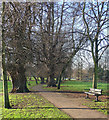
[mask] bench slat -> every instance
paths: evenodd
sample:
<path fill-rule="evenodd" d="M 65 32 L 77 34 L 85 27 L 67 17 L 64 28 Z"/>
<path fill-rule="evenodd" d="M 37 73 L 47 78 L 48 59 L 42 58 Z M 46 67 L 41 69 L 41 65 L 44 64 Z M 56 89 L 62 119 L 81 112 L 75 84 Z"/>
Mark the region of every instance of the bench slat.
<path fill-rule="evenodd" d="M 100 91 L 101 93 L 102 89 L 98 89 L 90 88 L 90 91 Z"/>
<path fill-rule="evenodd" d="M 88 93 L 90 95 L 95 95 L 96 97 L 96 101 L 98 101 L 98 96 L 102 95 L 102 89 L 97 89 L 91 88 L 90 87 L 89 92 L 83 92 L 87 94 L 86 98 L 90 98 L 88 97 Z"/>
<path fill-rule="evenodd" d="M 94 91 L 96 92 L 92 91 L 88 91 L 91 93 L 101 94 L 101 92 L 98 92 Z"/>

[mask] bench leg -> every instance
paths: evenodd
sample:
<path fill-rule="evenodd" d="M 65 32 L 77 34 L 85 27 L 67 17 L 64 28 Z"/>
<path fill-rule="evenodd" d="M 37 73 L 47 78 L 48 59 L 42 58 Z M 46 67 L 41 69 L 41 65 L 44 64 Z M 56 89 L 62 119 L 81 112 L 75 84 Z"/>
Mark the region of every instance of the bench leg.
<path fill-rule="evenodd" d="M 98 102 L 98 94 L 96 97 L 96 102 Z"/>
<path fill-rule="evenodd" d="M 90 95 L 86 94 L 86 99 L 90 97 L 88 96 Z"/>

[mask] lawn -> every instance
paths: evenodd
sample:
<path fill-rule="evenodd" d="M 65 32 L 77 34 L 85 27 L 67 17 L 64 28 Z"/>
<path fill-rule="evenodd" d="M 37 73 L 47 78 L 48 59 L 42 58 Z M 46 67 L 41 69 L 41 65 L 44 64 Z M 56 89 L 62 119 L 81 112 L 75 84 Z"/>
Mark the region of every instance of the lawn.
<path fill-rule="evenodd" d="M 60 90 L 58 90 L 56 89 L 58 88 L 52 87 L 47 88 L 46 85 L 43 85 L 44 89 L 53 90 L 61 91 L 61 90 L 64 91 L 64 90 L 69 91 L 75 91 L 82 92 L 85 90 L 83 89 L 88 89 L 92 88 L 92 82 L 88 82 L 78 81 L 73 80 L 75 81 L 71 80 L 73 81 L 64 81 L 61 83 L 61 87 Z M 103 94 L 105 94 L 106 95 L 108 90 L 107 87 L 108 89 L 107 85 L 108 87 L 109 83 L 108 84 L 106 83 L 98 83 L 97 88 L 98 89 L 103 89 Z"/>
<path fill-rule="evenodd" d="M 2 117 L 5 118 L 71 118 L 63 112 L 61 111 L 45 99 L 41 96 L 35 93 L 25 93 L 23 94 L 9 94 L 10 102 L 10 103 L 12 107 L 12 109 L 3 109 Z"/>
<path fill-rule="evenodd" d="M 29 88 L 35 85 L 36 85 L 36 80 L 35 82 L 33 78 L 32 80 L 34 81 L 30 81 L 28 82 L 27 80 L 27 87 L 29 87 Z M 11 81 L 8 81 L 8 91 L 10 92 L 12 89 L 12 85 Z M 3 91 L 3 83 L 4 82 L 0 81 L 0 93 L 4 92 Z M 39 81 L 38 82 L 39 84 Z"/>
<path fill-rule="evenodd" d="M 12 109 L 6 109 L 2 108 L 3 112 L 2 114 L 4 118 L 70 118 L 70 117 L 61 111 L 59 110 L 45 99 L 41 96 L 35 93 L 22 93 L 24 94 L 19 93 L 15 94 L 9 93 L 10 105 L 11 103 Z M 61 89 L 59 90 L 56 89 L 58 88 L 52 87 L 47 88 L 46 85 L 43 85 L 44 89 L 60 91 L 76 91 L 83 92 L 84 89 L 88 89 L 91 88 L 92 84 L 92 82 L 74 81 L 63 81 L 61 84 Z M 95 109 L 97 109 L 99 111 L 104 112 L 102 113 L 107 114 L 107 102 L 106 100 L 99 102 L 94 102 L 92 99 L 92 102 L 87 103 L 89 104 L 84 104 L 90 108 Z M 103 89 L 103 93 L 106 94 L 107 90 L 107 86 L 109 83 L 98 83 L 98 89 Z M 31 87 L 37 84 L 36 83 L 35 81 L 31 81 L 27 83 L 28 88 L 31 90 Z M 11 91 L 12 87 L 12 85 L 10 81 L 8 81 L 8 88 L 9 92 Z M 2 88 L 3 90 L 2 83 L 2 82 L 0 82 L 0 93 L 2 93 Z M 0 104 L 2 103 L 2 99 L 0 96 Z"/>
<path fill-rule="evenodd" d="M 3 99 L 1 95 L 0 96 L 0 105 L 2 105 L 0 109 L 2 110 L 2 113 L 0 111 L 0 115 L 2 114 L 2 118 L 27 118 L 25 119 L 34 118 L 32 119 L 39 118 L 67 118 L 67 119 L 70 118 L 68 115 L 61 111 L 52 104 L 49 102 L 44 98 L 38 94 L 36 93 L 19 93 L 15 94 L 17 93 L 12 94 L 14 93 L 9 93 L 9 96 L 10 104 L 12 107 L 12 109 L 7 109 L 3 108 L 2 99 Z M 31 87 L 35 85 L 36 85 L 35 81 L 29 81 L 30 85 L 27 84 L 29 89 L 31 90 Z M 12 87 L 12 85 L 10 81 L 8 81 L 8 86 L 9 92 L 11 91 Z M 2 94 L 2 82 L 0 82 L 0 91 Z"/>
<path fill-rule="evenodd" d="M 107 104 L 109 104 L 109 101 L 103 100 L 105 101 L 95 102 L 93 99 L 93 101 L 83 104 L 84 105 L 89 107 L 89 108 L 97 110 L 105 114 L 106 116 L 108 113 L 109 109 Z"/>

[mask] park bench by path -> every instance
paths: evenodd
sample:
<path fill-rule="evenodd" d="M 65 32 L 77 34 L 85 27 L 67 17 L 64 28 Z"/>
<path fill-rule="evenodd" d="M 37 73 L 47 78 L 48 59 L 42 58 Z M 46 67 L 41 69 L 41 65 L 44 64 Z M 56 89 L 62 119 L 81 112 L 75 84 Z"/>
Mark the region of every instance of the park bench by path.
<path fill-rule="evenodd" d="M 70 115 L 71 118 L 83 120 L 88 120 L 86 119 L 95 120 L 108 120 L 107 117 L 107 115 L 102 114 L 104 113 L 98 112 L 98 111 L 94 109 L 90 109 L 90 108 L 82 104 L 85 104 L 91 102 L 91 101 L 84 100 L 84 98 L 82 97 L 74 97 L 75 95 L 73 96 L 71 95 L 76 93 L 70 93 L 68 97 L 67 95 L 63 93 L 50 91 L 43 89 L 43 86 L 41 84 L 37 84 L 39 85 L 33 87 L 32 90 L 36 92 L 38 94 L 39 94 L 45 98 L 53 104 L 59 109 L 63 111 L 69 115 Z"/>
<path fill-rule="evenodd" d="M 102 95 L 102 89 L 98 89 L 90 88 L 91 89 L 86 89 L 84 90 L 89 90 L 89 92 L 83 92 L 86 93 L 86 98 L 89 98 L 89 95 L 93 95 L 96 96 L 96 100 L 98 103 L 98 97 Z"/>

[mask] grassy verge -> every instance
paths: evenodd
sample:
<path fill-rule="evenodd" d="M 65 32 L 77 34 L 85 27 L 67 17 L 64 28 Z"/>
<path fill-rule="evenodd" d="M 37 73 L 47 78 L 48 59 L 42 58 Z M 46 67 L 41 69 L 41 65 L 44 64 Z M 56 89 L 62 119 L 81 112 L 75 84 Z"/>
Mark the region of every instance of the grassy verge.
<path fill-rule="evenodd" d="M 5 118 L 71 118 L 63 112 L 58 109 L 55 107 L 45 99 L 41 96 L 35 93 L 25 93 L 23 94 L 11 94 L 9 95 L 10 99 L 10 103 L 12 107 L 12 109 L 3 109 L 3 113 L 2 117 Z"/>
<path fill-rule="evenodd" d="M 97 110 L 104 113 L 106 116 L 108 114 L 109 108 L 108 109 L 109 101 L 103 101 L 99 102 L 91 101 L 91 102 L 83 104 L 84 105 L 89 107 L 89 108 Z M 107 104 L 108 104 L 108 105 L 107 105 Z"/>
<path fill-rule="evenodd" d="M 33 118 L 31 119 L 40 118 L 54 118 L 58 119 L 63 118 L 68 118 L 66 119 L 71 118 L 68 115 L 58 109 L 44 98 L 38 94 L 36 93 L 19 93 L 15 94 L 17 93 L 12 94 L 14 93 L 9 93 L 9 98 L 10 104 L 12 107 L 12 109 L 6 109 L 2 107 L 4 106 L 2 100 L 3 102 L 3 97 L 4 96 L 0 95 L 0 104 L 3 106 L 0 106 L 0 110 L 3 112 L 0 112 L 0 116 L 2 116 L 2 118 L 10 119 L 17 118 L 24 118 L 28 119 Z M 28 87 L 31 91 L 31 86 L 32 88 L 35 84 L 36 85 L 35 81 L 29 81 L 30 85 L 27 84 Z M 12 85 L 10 81 L 8 81 L 8 91 L 10 92 L 12 88 Z M 0 82 L 0 91 L 2 92 L 2 87 L 1 85 L 4 83 Z"/>

